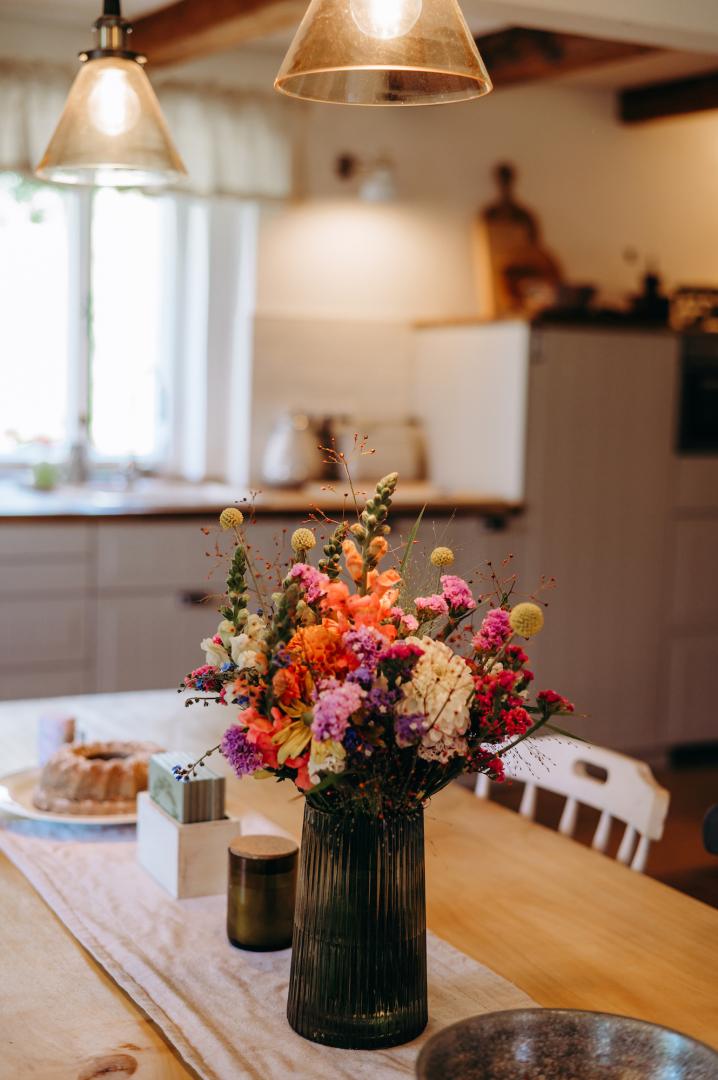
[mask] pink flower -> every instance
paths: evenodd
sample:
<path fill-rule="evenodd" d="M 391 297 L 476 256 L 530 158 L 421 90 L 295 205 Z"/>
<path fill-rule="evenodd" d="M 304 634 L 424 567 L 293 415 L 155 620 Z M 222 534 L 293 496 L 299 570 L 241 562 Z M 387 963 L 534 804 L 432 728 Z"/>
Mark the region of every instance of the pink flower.
<path fill-rule="evenodd" d="M 467 583 L 461 578 L 455 575 L 442 575 L 440 579 L 442 587 L 442 595 L 449 608 L 453 612 L 467 612 L 475 609 L 477 605 Z"/>
<path fill-rule="evenodd" d="M 290 571 L 290 577 L 299 582 L 305 593 L 305 599 L 308 604 L 313 604 L 326 595 L 326 590 L 329 583 L 329 577 L 307 563 L 296 563 Z"/>
<path fill-rule="evenodd" d="M 340 741 L 349 725 L 349 718 L 360 706 L 366 694 L 358 684 L 349 682 L 341 683 L 332 677 L 321 682 L 316 698 L 312 728 L 313 737 L 320 742 L 329 739 Z"/>
<path fill-rule="evenodd" d="M 477 652 L 499 649 L 508 641 L 512 633 L 509 618 L 509 613 L 500 608 L 496 608 L 489 611 L 484 618 L 480 630 L 473 638 L 472 644 Z"/>
<path fill-rule="evenodd" d="M 432 618 L 448 614 L 449 610 L 449 606 L 443 596 L 436 594 L 426 597 L 416 597 L 415 604 L 418 613 L 424 617 L 428 617 Z"/>
<path fill-rule="evenodd" d="M 413 614 L 408 613 L 403 615 L 401 621 L 402 627 L 410 633 L 414 633 L 418 629 L 419 625 L 418 619 Z"/>

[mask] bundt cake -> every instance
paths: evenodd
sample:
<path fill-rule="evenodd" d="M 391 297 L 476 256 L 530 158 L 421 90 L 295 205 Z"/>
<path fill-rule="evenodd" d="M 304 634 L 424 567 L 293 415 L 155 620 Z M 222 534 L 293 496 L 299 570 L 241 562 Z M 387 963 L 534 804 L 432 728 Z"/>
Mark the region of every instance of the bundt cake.
<path fill-rule="evenodd" d="M 38 786 L 33 795 L 33 802 L 40 810 L 81 815 L 130 813 L 135 810 L 137 794 L 147 788 L 149 757 L 162 749 L 152 743 L 138 742 L 110 741 L 64 746 L 51 757 L 43 768 Z"/>

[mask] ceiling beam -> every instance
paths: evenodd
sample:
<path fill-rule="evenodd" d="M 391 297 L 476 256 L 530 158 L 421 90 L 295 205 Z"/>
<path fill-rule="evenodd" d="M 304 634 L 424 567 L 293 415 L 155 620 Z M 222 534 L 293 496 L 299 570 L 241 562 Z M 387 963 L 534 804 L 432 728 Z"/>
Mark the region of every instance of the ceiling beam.
<path fill-rule="evenodd" d="M 527 26 L 609 40 L 623 40 L 663 48 L 718 54 L 718 19 L 716 15 L 716 0 L 460 0 L 470 25 L 473 16 L 490 19 L 498 25 Z"/>
<path fill-rule="evenodd" d="M 133 47 L 146 54 L 153 68 L 188 61 L 236 47 L 242 44 L 298 25 L 307 8 L 307 0 L 178 0 L 174 3 L 134 20 Z"/>
<path fill-rule="evenodd" d="M 619 97 L 620 117 L 626 123 L 634 123 L 710 110 L 718 109 L 718 72 L 712 72 L 701 76 L 633 88 L 622 92 Z"/>
<path fill-rule="evenodd" d="M 494 83 L 498 88 L 529 81 L 550 78 L 603 64 L 655 53 L 654 48 L 623 41 L 611 41 L 580 36 L 516 27 L 477 37 L 477 44 Z"/>

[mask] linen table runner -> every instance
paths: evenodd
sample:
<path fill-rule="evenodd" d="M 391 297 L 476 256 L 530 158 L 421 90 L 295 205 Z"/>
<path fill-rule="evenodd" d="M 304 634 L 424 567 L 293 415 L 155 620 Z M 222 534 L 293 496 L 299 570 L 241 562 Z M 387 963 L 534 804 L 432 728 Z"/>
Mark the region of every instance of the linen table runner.
<path fill-rule="evenodd" d="M 347 1051 L 316 1045 L 294 1034 L 285 1016 L 291 950 L 265 954 L 240 951 L 229 945 L 225 932 L 226 896 L 174 901 L 137 863 L 134 827 L 90 828 L 10 820 L 0 815 L 0 847 L 81 943 L 161 1029 L 169 1041 L 204 1080 L 271 1080 L 302 1076 L 343 1080 L 382 1080 L 413 1076 L 417 1053 L 427 1037 L 448 1024 L 477 1013 L 536 1005 L 523 991 L 429 933 L 428 948 L 430 1022 L 425 1034 L 409 1045 L 380 1051 Z M 242 822 L 244 832 L 279 831 L 259 814 Z"/>

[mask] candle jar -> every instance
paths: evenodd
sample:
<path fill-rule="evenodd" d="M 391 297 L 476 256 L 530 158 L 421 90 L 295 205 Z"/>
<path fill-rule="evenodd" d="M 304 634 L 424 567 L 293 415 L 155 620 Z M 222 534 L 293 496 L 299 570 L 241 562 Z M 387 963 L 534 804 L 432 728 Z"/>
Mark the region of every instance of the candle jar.
<path fill-rule="evenodd" d="M 290 947 L 292 943 L 293 923 L 297 875 L 298 845 L 293 841 L 273 835 L 239 836 L 229 847 L 227 934 L 230 941 L 235 947 L 255 951 L 272 951 Z"/>

